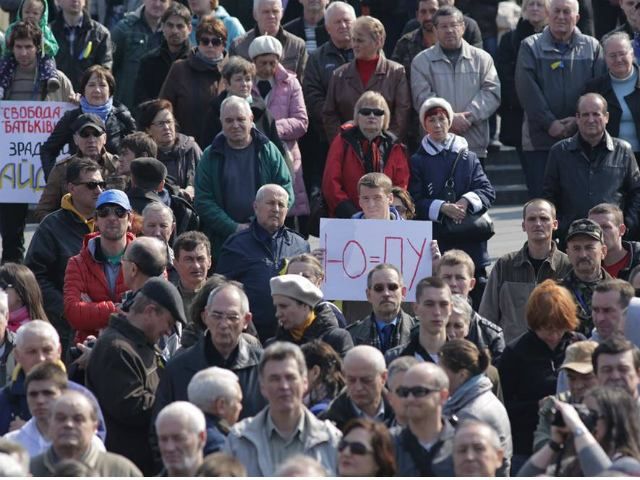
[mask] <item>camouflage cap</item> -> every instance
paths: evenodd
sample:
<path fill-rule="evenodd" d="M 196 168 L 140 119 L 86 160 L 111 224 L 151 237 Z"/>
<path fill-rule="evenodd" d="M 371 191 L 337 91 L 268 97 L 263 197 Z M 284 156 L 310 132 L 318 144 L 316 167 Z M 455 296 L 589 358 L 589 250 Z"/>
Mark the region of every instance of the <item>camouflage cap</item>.
<path fill-rule="evenodd" d="M 598 224 L 592 220 L 583 218 L 573 221 L 570 226 L 566 238 L 567 243 L 572 237 L 579 235 L 585 235 L 590 237 L 603 243 L 603 234 L 602 230 Z"/>

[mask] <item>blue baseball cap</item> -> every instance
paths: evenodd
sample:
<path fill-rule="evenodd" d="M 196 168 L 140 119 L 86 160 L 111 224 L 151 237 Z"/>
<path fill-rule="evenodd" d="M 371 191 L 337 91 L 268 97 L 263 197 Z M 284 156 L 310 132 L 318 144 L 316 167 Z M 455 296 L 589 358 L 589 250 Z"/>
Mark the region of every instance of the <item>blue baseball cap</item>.
<path fill-rule="evenodd" d="M 96 209 L 106 204 L 114 204 L 120 206 L 128 211 L 132 210 L 128 197 L 123 190 L 111 189 L 103 191 L 99 196 L 96 205 Z"/>

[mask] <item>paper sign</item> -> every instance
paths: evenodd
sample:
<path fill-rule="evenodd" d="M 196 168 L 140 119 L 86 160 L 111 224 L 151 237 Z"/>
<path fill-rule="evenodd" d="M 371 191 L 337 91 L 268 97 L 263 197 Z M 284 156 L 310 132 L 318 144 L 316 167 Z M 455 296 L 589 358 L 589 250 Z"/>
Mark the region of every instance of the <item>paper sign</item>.
<path fill-rule="evenodd" d="M 398 267 L 403 275 L 407 301 L 415 301 L 415 287 L 420 280 L 431 275 L 432 269 L 431 247 L 432 233 L 432 221 L 405 221 L 350 219 L 323 219 L 320 224 L 320 246 L 326 250 L 324 259 L 325 281 L 322 289 L 326 298 L 337 300 L 366 300 L 367 275 L 370 270 L 380 263 L 390 263 Z"/>
<path fill-rule="evenodd" d="M 76 108 L 73 104 L 61 102 L 15 101 L 0 101 L 0 170 L 0 203 L 38 203 L 42 191 L 45 185 L 44 173 L 41 167 L 40 152 L 41 146 L 47 139 L 64 113 L 70 109 Z M 66 146 L 58 159 L 68 156 L 68 150 Z"/>

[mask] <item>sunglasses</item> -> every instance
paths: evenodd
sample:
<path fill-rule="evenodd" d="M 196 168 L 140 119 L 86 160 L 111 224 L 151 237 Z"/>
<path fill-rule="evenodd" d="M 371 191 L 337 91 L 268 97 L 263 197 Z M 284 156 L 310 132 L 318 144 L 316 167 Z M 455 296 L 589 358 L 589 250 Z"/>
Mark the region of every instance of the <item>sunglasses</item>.
<path fill-rule="evenodd" d="M 363 443 L 355 441 L 356 442 L 349 442 L 345 440 L 341 440 L 338 445 L 338 451 L 341 452 L 348 448 L 349 448 L 351 453 L 355 455 L 365 455 L 369 453 L 373 453 L 373 451 L 367 448 Z"/>
<path fill-rule="evenodd" d="M 398 387 L 396 390 L 396 394 L 401 398 L 408 398 L 411 393 L 415 398 L 421 398 L 426 396 L 434 392 L 438 391 L 438 390 L 426 388 L 426 387 L 417 386 L 415 387 Z"/>
<path fill-rule="evenodd" d="M 129 213 L 126 209 L 120 206 L 116 206 L 112 207 L 107 206 L 105 207 L 101 207 L 96 210 L 97 216 L 101 218 L 105 218 L 112 214 L 113 214 L 120 219 L 124 218 Z"/>
<path fill-rule="evenodd" d="M 385 288 L 392 292 L 393 292 L 397 291 L 400 287 L 400 285 L 396 283 L 392 283 L 390 284 L 376 284 L 372 287 L 375 292 L 380 293 L 384 292 Z"/>
<path fill-rule="evenodd" d="M 357 112 L 361 115 L 365 116 L 369 116 L 372 114 L 375 116 L 380 117 L 384 115 L 385 113 L 383 109 L 377 108 L 362 108 Z"/>
<path fill-rule="evenodd" d="M 218 47 L 222 45 L 223 44 L 223 40 L 219 37 L 202 37 L 199 42 L 200 44 L 204 46 L 208 46 L 210 45 L 214 47 Z"/>
<path fill-rule="evenodd" d="M 107 185 L 106 182 L 102 181 L 90 181 L 86 182 L 82 182 L 72 183 L 77 186 L 83 185 L 85 186 L 90 190 L 94 190 L 99 187 L 100 189 L 105 190 Z"/>
<path fill-rule="evenodd" d="M 90 129 L 92 130 L 86 129 L 88 130 L 83 130 L 78 133 L 78 135 L 82 138 L 94 137 L 95 138 L 102 136 L 102 133 L 95 130 Z"/>

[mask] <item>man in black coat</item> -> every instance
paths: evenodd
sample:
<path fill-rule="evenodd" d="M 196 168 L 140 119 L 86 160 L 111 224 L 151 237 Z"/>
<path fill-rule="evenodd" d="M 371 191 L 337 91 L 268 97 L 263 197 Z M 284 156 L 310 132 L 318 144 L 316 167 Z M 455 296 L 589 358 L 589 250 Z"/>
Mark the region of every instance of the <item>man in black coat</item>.
<path fill-rule="evenodd" d="M 304 40 L 306 45 L 307 52 L 310 54 L 326 42 L 329 38 L 328 34 L 324 27 L 324 12 L 329 0 L 298 0 L 303 7 L 302 15 L 286 23 L 283 27 L 285 30 Z"/>

